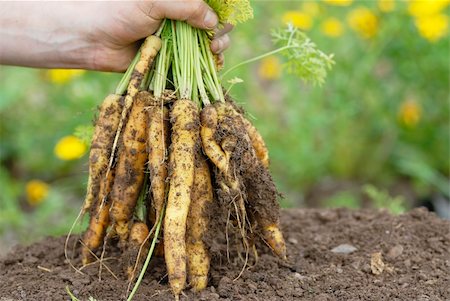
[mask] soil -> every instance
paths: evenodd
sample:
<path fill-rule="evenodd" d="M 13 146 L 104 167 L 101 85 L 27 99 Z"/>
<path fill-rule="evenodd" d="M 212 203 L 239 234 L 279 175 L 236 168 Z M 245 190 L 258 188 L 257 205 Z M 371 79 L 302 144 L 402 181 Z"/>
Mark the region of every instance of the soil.
<path fill-rule="evenodd" d="M 221 245 L 225 256 L 215 256 L 212 261 L 209 286 L 205 291 L 195 294 L 187 290 L 182 300 L 347 300 L 450 300 L 450 222 L 441 219 L 424 209 L 417 209 L 399 216 L 393 216 L 383 211 L 364 210 L 354 211 L 346 209 L 291 209 L 283 210 L 281 218 L 288 249 L 288 261 L 284 262 L 272 255 L 267 247 L 259 246 L 259 259 L 256 265 L 249 268 L 235 281 L 242 267 L 242 261 L 234 256 L 229 263 L 226 257 L 226 245 Z M 46 239 L 30 246 L 18 246 L 0 260 L 0 300 L 70 300 L 66 287 L 81 300 L 87 300 L 91 296 L 98 300 L 124 300 L 127 290 L 126 275 L 113 251 L 105 263 L 120 278 L 115 280 L 104 267 L 99 281 L 97 264 L 83 270 L 84 275 L 75 272 L 68 264 L 64 256 L 64 237 Z M 154 258 L 134 300 L 174 300 L 168 286 L 162 258 Z M 75 265 L 80 265 L 80 257 L 73 259 Z M 80 251 L 76 249 L 74 255 Z"/>

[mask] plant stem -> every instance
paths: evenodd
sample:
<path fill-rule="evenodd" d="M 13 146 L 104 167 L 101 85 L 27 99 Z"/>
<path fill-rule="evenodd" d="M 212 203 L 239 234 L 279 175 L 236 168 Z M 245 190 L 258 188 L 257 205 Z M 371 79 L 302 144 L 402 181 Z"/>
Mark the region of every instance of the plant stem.
<path fill-rule="evenodd" d="M 168 70 L 170 65 L 171 55 L 171 30 L 170 25 L 171 24 L 167 23 L 163 30 L 162 35 L 162 46 L 156 60 L 155 67 L 152 80 L 153 84 L 153 93 L 156 98 L 160 98 L 162 95 L 166 87 Z"/>
<path fill-rule="evenodd" d="M 126 91 L 131 77 L 131 75 L 140 57 L 140 52 L 139 50 L 129 66 L 127 70 L 124 74 L 115 91 L 115 94 L 119 95 L 123 95 Z"/>
<path fill-rule="evenodd" d="M 200 46 L 202 50 L 203 56 L 206 61 L 206 67 L 205 72 L 210 74 L 213 81 L 214 91 L 218 97 L 213 100 L 218 101 L 224 101 L 224 97 L 221 85 L 217 75 L 217 72 L 213 56 L 209 46 L 209 39 L 206 32 L 202 31 L 199 38 L 200 42 Z"/>
<path fill-rule="evenodd" d="M 194 33 L 195 39 L 193 39 L 193 46 L 194 52 L 193 50 L 194 56 L 193 55 L 194 61 L 194 72 L 197 85 L 201 100 L 204 105 L 209 105 L 210 101 L 205 88 L 204 80 L 202 76 L 202 70 L 200 60 L 202 55 L 201 50 L 198 46 L 199 45 L 200 31 L 199 29 L 194 29 Z"/>
<path fill-rule="evenodd" d="M 176 89 L 179 89 L 180 68 L 180 58 L 178 50 L 178 39 L 176 33 L 176 21 L 171 20 L 171 25 L 172 35 L 173 43 L 172 41 L 173 51 L 173 63 L 172 67 L 173 75 L 174 82 Z"/>
<path fill-rule="evenodd" d="M 222 78 L 235 69 L 247 64 L 250 63 L 254 62 L 269 56 L 283 51 L 289 49 L 299 47 L 296 45 L 287 45 L 282 47 L 266 53 L 250 59 L 244 61 L 235 65 L 227 70 L 221 74 L 221 78 Z"/>
<path fill-rule="evenodd" d="M 203 73 L 203 79 L 206 86 L 206 87 L 211 95 L 215 100 L 220 98 L 211 75 L 210 72 L 207 72 L 208 68 L 207 64 L 203 56 L 201 56 L 200 59 L 200 63 L 202 67 Z"/>
<path fill-rule="evenodd" d="M 166 19 L 164 19 L 161 23 L 158 29 L 155 33 L 154 35 L 159 37 L 162 33 L 162 32 L 165 27 L 166 23 Z"/>
<path fill-rule="evenodd" d="M 125 93 L 129 83 L 134 68 L 140 57 L 140 50 L 139 50 L 130 64 L 127 69 L 119 83 L 115 91 L 115 94 L 119 95 L 123 95 Z M 166 23 L 166 19 L 164 19 L 160 25 L 160 26 L 157 31 L 154 35 L 158 37 L 160 36 L 164 27 Z M 147 77 L 143 82 L 147 82 L 151 79 Z M 146 76 L 149 76 L 149 74 L 146 74 Z"/>

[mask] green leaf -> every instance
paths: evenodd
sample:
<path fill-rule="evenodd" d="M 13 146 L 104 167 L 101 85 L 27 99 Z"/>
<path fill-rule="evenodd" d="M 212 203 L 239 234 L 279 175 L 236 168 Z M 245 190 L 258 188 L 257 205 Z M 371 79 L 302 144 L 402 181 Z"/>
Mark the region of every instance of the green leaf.
<path fill-rule="evenodd" d="M 289 24 L 287 28 L 274 30 L 272 36 L 276 45 L 285 49 L 281 53 L 287 60 L 284 66 L 288 73 L 296 75 L 306 82 L 312 82 L 319 85 L 323 84 L 327 75 L 327 71 L 331 69 L 332 65 L 335 63 L 333 59 L 333 54 L 327 55 L 319 49 L 317 47 L 306 34 L 302 32 L 297 28 Z"/>

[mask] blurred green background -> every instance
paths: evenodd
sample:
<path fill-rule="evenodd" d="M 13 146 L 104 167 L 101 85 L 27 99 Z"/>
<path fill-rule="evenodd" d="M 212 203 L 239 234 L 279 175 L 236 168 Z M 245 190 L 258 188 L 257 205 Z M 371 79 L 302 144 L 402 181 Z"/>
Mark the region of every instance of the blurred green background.
<path fill-rule="evenodd" d="M 271 56 L 227 74 L 224 82 L 236 76 L 245 82 L 233 86 L 230 93 L 238 103 L 244 106 L 267 142 L 271 156 L 271 170 L 280 190 L 286 196 L 281 201 L 284 207 L 380 207 L 399 213 L 419 204 L 422 199 L 449 198 L 449 48 L 448 29 L 449 1 L 393 1 L 389 0 L 373 1 L 328 0 L 324 1 L 253 1 L 254 19 L 236 28 L 232 34 L 232 46 L 226 53 L 226 69 L 244 60 L 274 49 L 270 34 L 272 29 L 281 27 L 289 22 L 303 30 L 325 53 L 334 53 L 335 64 L 323 87 L 307 85 L 283 70 L 283 57 Z M 0 247 L 0 253 L 12 244 L 33 241 L 50 234 L 55 235 L 67 233 L 82 204 L 87 178 L 87 147 L 85 134 L 92 124 L 98 106 L 106 95 L 113 91 L 120 78 L 120 74 L 67 70 L 42 70 L 1 66 L 0 72 Z"/>

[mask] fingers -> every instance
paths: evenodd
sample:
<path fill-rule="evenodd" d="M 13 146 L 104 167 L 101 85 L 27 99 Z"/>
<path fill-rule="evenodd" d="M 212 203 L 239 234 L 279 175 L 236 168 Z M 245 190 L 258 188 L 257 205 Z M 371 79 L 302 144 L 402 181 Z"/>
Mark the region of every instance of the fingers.
<path fill-rule="evenodd" d="M 230 41 L 228 34 L 234 27 L 230 24 L 225 24 L 221 29 L 217 28 L 219 20 L 214 11 L 202 0 L 194 0 L 170 1 L 167 0 L 163 1 L 153 1 L 139 2 L 139 8 L 150 20 L 152 24 L 158 23 L 165 18 L 184 21 L 195 27 L 203 29 L 214 29 L 215 33 L 214 38 L 211 44 L 211 49 L 213 53 L 217 54 L 221 53 L 229 47 Z"/>
<path fill-rule="evenodd" d="M 230 44 L 230 40 L 229 35 L 224 35 L 224 36 L 217 38 L 214 39 L 211 43 L 211 49 L 215 54 L 219 54 L 223 52 L 224 50 L 228 48 Z"/>
<path fill-rule="evenodd" d="M 217 28 L 215 31 L 214 38 L 218 38 L 224 35 L 225 35 L 231 31 L 234 27 L 234 26 L 228 23 L 225 23 L 222 28 Z"/>
<path fill-rule="evenodd" d="M 230 24 L 224 24 L 223 28 L 216 30 L 216 32 L 211 43 L 211 49 L 215 54 L 219 54 L 221 53 L 229 47 L 230 43 L 230 38 L 228 34 L 233 28 L 234 27 Z"/>
<path fill-rule="evenodd" d="M 218 18 L 214 11 L 202 0 L 184 0 L 182 1 L 155 1 L 148 4 L 150 6 L 147 11 L 147 15 L 154 20 L 159 21 L 165 18 L 176 20 L 186 21 L 189 24 L 195 27 L 203 29 L 214 29 L 218 24 Z"/>

